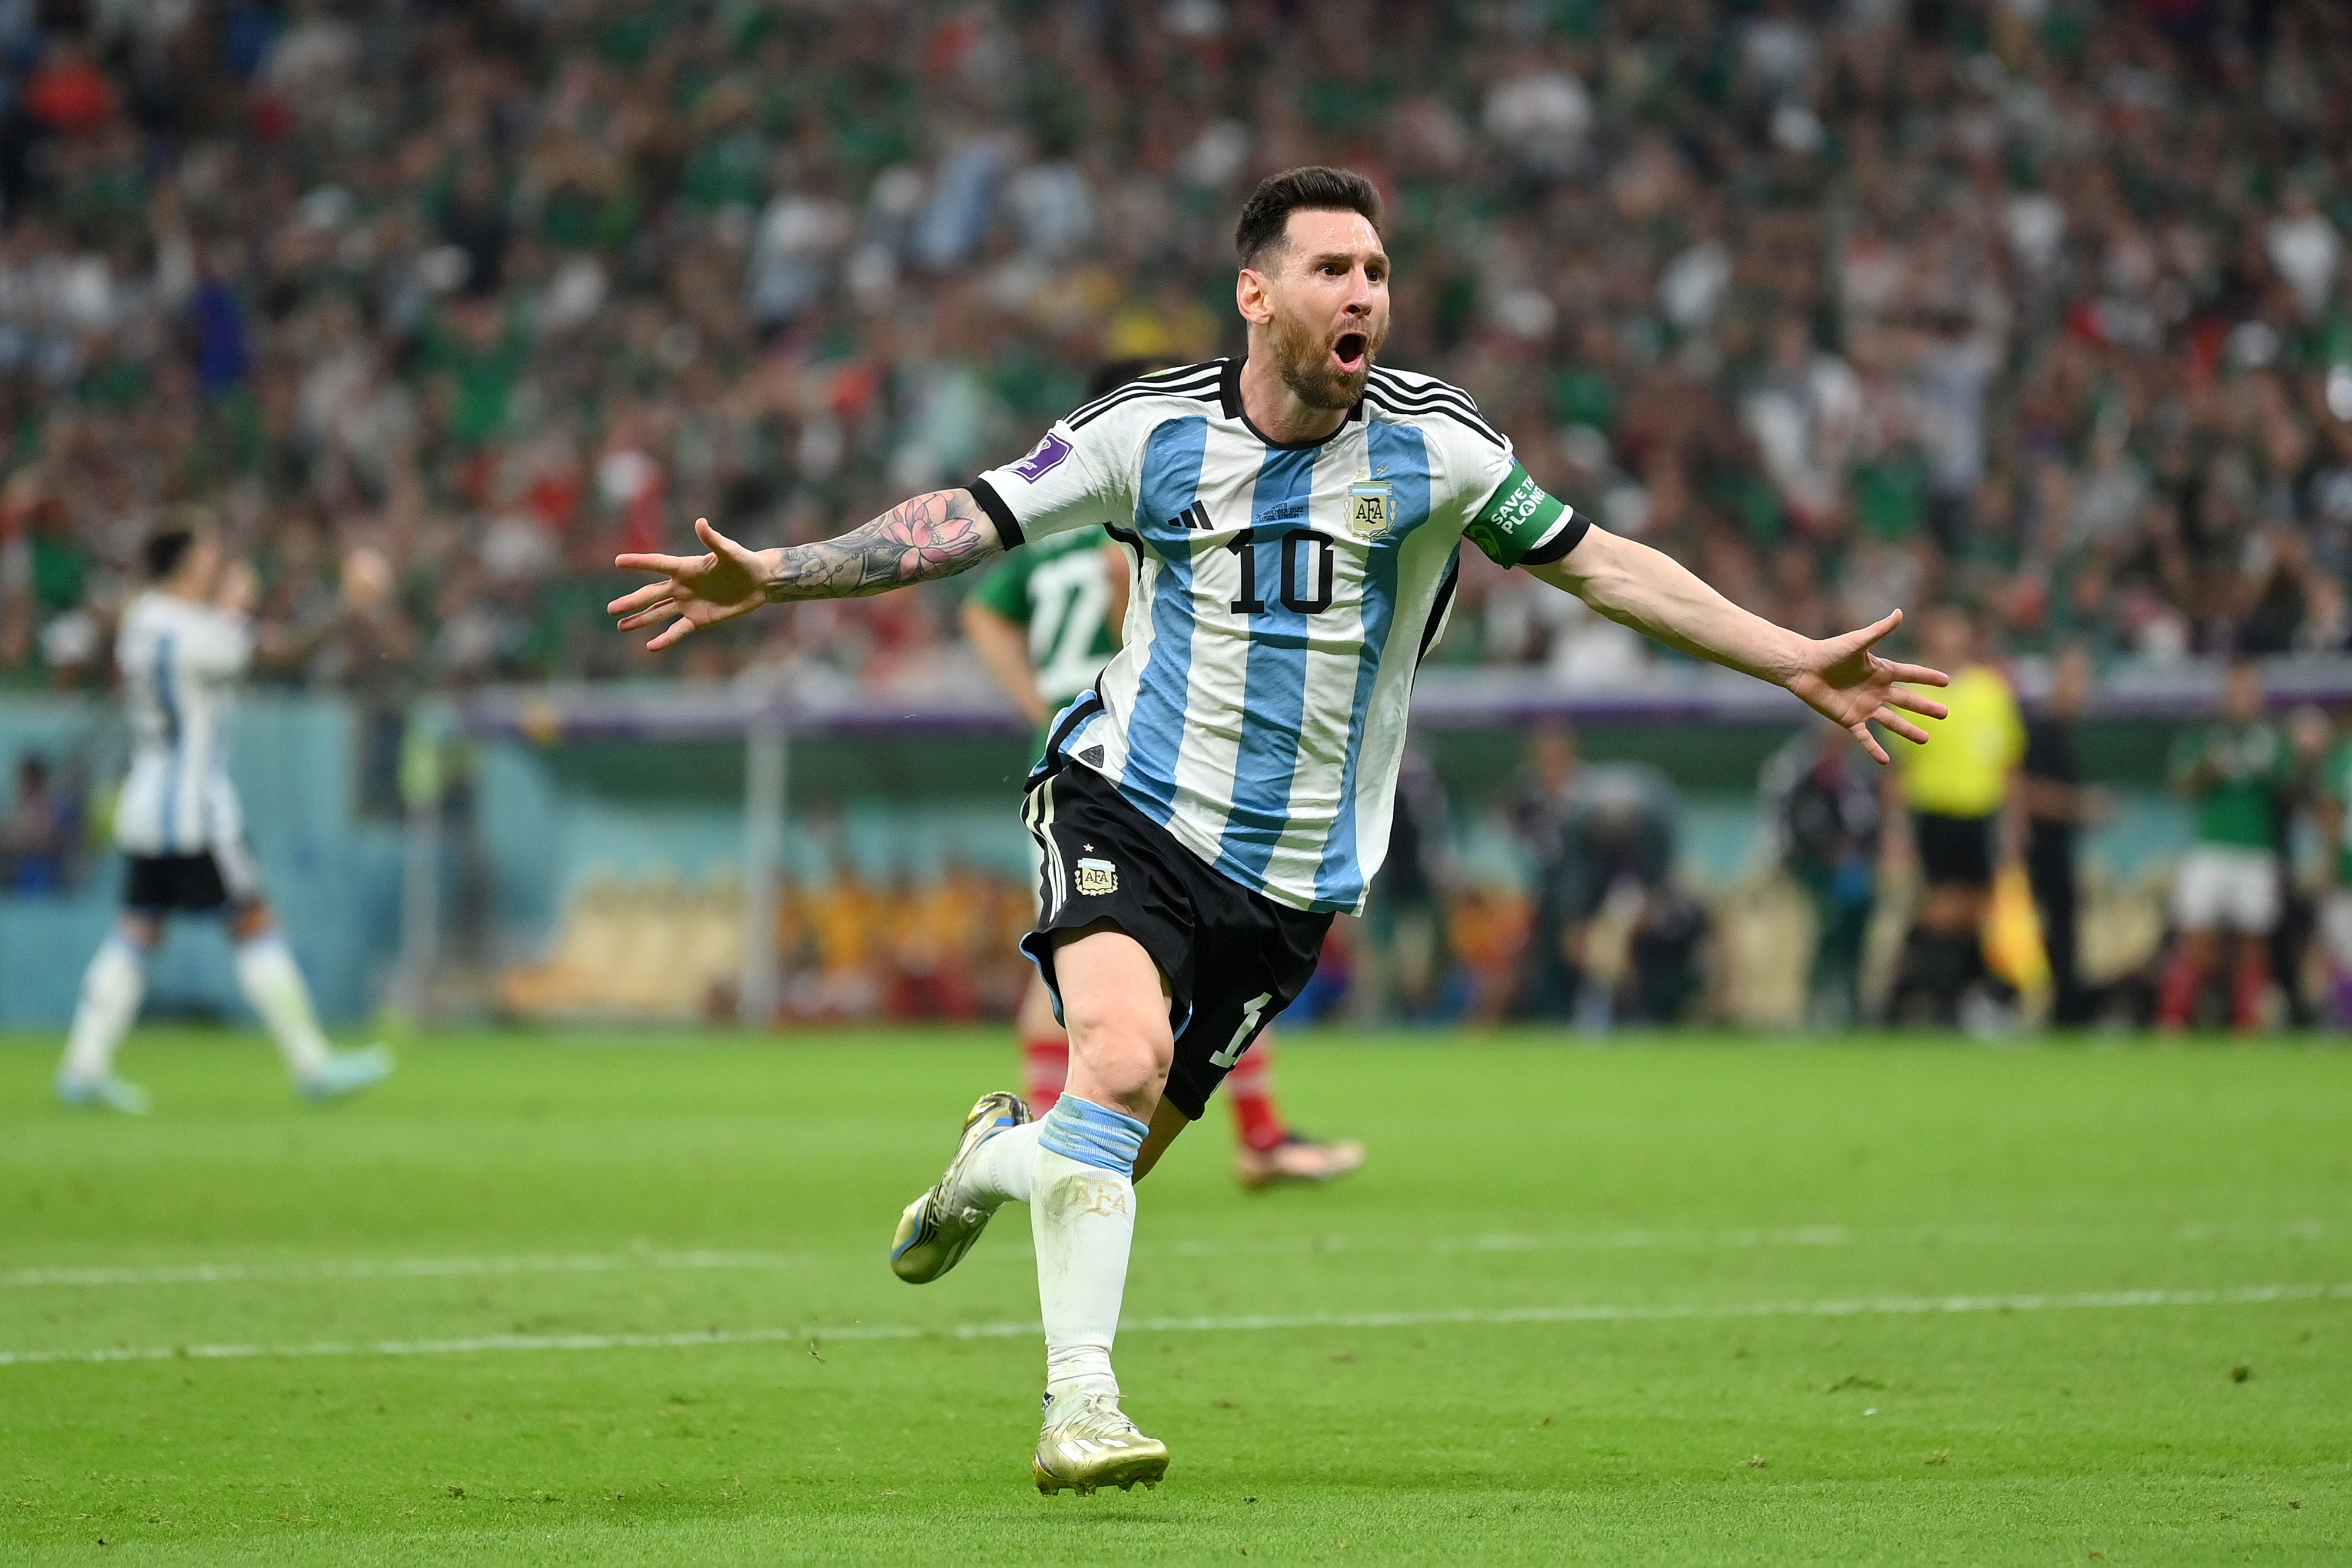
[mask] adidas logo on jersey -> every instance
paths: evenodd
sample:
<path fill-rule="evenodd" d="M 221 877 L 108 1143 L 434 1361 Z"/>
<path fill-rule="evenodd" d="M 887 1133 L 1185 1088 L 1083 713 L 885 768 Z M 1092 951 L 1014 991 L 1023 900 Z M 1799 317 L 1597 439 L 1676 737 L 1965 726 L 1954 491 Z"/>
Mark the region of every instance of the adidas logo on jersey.
<path fill-rule="evenodd" d="M 1192 531 L 1208 531 L 1214 527 L 1203 504 L 1196 500 L 1183 511 L 1168 520 L 1166 527 Z"/>

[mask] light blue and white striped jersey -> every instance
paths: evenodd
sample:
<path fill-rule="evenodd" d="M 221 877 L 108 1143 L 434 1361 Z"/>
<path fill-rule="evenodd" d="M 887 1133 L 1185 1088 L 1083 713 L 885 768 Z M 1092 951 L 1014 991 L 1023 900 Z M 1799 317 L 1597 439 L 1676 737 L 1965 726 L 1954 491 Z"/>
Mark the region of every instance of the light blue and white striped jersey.
<path fill-rule="evenodd" d="M 243 821 L 226 774 L 225 721 L 252 653 L 252 638 L 245 619 L 152 589 L 139 595 L 125 611 L 118 632 L 117 653 L 132 732 L 133 761 L 116 809 L 116 841 L 126 853 L 138 856 L 241 853 Z"/>
<path fill-rule="evenodd" d="M 982 475 L 971 489 L 1008 543 L 1101 522 L 1136 556 L 1136 574 L 1120 652 L 1054 726 L 1062 754 L 1101 773 L 1193 853 L 1237 883 L 1298 910 L 1357 911 L 1385 854 L 1414 669 L 1444 628 L 1465 533 L 1503 565 L 1558 560 L 1581 538 L 1586 525 L 1534 483 L 1467 395 L 1435 379 L 1380 368 L 1337 432 L 1319 443 L 1273 443 L 1248 423 L 1240 396 L 1239 359 L 1156 373 L 1064 418 L 1020 461 Z"/>

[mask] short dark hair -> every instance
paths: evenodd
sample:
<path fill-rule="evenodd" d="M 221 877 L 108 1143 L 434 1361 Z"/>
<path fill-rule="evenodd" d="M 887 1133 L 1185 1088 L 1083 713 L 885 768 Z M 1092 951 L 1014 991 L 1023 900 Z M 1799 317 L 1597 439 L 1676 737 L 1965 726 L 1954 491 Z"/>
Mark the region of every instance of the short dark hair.
<path fill-rule="evenodd" d="M 175 522 L 147 536 L 142 550 L 145 570 L 150 580 L 160 581 L 171 577 L 179 568 L 194 544 L 196 534 L 194 528 Z"/>
<path fill-rule="evenodd" d="M 1347 169 L 1317 165 L 1291 169 L 1262 180 L 1244 205 L 1235 227 L 1235 246 L 1242 266 L 1254 268 L 1264 252 L 1285 240 L 1288 216 L 1297 211 L 1352 211 L 1360 215 L 1379 231 L 1382 207 L 1378 191 L 1366 177 Z"/>
<path fill-rule="evenodd" d="M 219 517 L 209 504 L 199 501 L 184 501 L 168 508 L 142 545 L 143 562 L 150 578 L 158 581 L 167 578 L 178 570 L 199 538 L 217 531 Z"/>

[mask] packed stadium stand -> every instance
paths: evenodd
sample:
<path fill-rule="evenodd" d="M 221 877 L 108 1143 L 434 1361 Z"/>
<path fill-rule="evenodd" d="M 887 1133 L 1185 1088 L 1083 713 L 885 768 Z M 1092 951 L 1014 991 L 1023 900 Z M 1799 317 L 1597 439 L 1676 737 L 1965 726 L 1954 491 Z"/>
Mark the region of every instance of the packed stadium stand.
<path fill-rule="evenodd" d="M 2338 654 L 2352 638 L 2352 306 L 2342 237 L 2352 218 L 2352 9 L 2315 0 L 1530 0 L 1510 5 L 1188 0 L 1122 4 L 96 3 L 0 4 L 0 691 L 99 689 L 142 534 L 174 502 L 212 502 L 264 573 L 264 638 L 298 652 L 262 679 L 333 697 L 350 718 L 359 812 L 396 816 L 422 700 L 516 681 L 612 679 L 656 672 L 602 616 L 616 550 L 681 547 L 699 514 L 756 545 L 823 537 L 1023 448 L 1108 359 L 1236 353 L 1230 221 L 1266 172 L 1320 160 L 1364 170 L 1387 195 L 1397 324 L 1384 358 L 1465 385 L 1551 491 L 1680 557 L 1743 605 L 1814 635 L 1942 599 L 1979 612 L 1997 658 L 2087 644 L 2110 677 L 2214 655 Z M 835 692 L 984 691 L 954 640 L 958 584 L 817 605 L 694 640 L 663 675 L 781 677 Z M 1451 631 L 1431 663 L 1571 692 L 1622 690 L 1674 658 L 1472 553 Z M 26 877 L 61 876 L 81 797 L 44 779 L 15 785 Z M 529 997 L 607 941 L 592 876 L 568 891 L 588 931 L 509 988 Z M 395 591 L 363 615 L 335 609 L 354 552 L 388 563 Z"/>
<path fill-rule="evenodd" d="M 2137 657 L 2340 647 L 2352 483 L 2352 333 L 2343 265 L 2352 12 L 2333 5 L 2026 0 L 1711 5 L 1685 0 L 1519 4 L 513 4 L 20 5 L 0 8 L 9 91 L 0 130 L 0 391 L 7 428 L 0 677 L 15 684 L 91 679 L 144 521 L 175 497 L 217 497 L 268 567 L 270 617 L 315 616 L 348 546 L 375 544 L 399 572 L 396 609 L 322 646 L 291 678 L 395 705 L 416 688 L 492 678 L 626 673 L 638 656 L 597 617 L 614 550 L 676 542 L 697 513 L 766 541 L 826 533 L 1023 447 L 1105 357 L 1231 351 L 1229 215 L 1255 175 L 1314 160 L 1364 168 L 1391 196 L 1399 323 L 1387 357 L 1467 385 L 1549 487 L 1688 560 L 1745 603 L 1811 630 L 1941 594 L 1987 605 L 2012 651 L 2073 634 Z M 698 673 L 789 659 L 908 679 L 940 661 L 954 589 L 809 610 L 694 650 Z M 1648 655 L 1477 565 L 1448 660 L 1553 664 L 1568 679 Z"/>

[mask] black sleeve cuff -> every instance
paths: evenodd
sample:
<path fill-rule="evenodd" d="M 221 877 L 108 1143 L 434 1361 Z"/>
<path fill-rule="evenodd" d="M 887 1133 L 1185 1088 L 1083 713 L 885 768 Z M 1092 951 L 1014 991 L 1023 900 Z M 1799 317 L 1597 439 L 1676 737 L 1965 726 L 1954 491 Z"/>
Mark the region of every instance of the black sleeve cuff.
<path fill-rule="evenodd" d="M 1570 509 L 1551 538 L 1538 545 L 1520 559 L 1519 565 L 1524 566 L 1550 564 L 1562 559 L 1580 543 L 1591 525 L 1580 512 Z"/>
<path fill-rule="evenodd" d="M 975 478 L 968 487 L 983 511 L 996 527 L 1002 546 L 1007 552 L 1019 548 L 1026 539 L 1017 520 L 993 488 L 985 479 Z"/>

